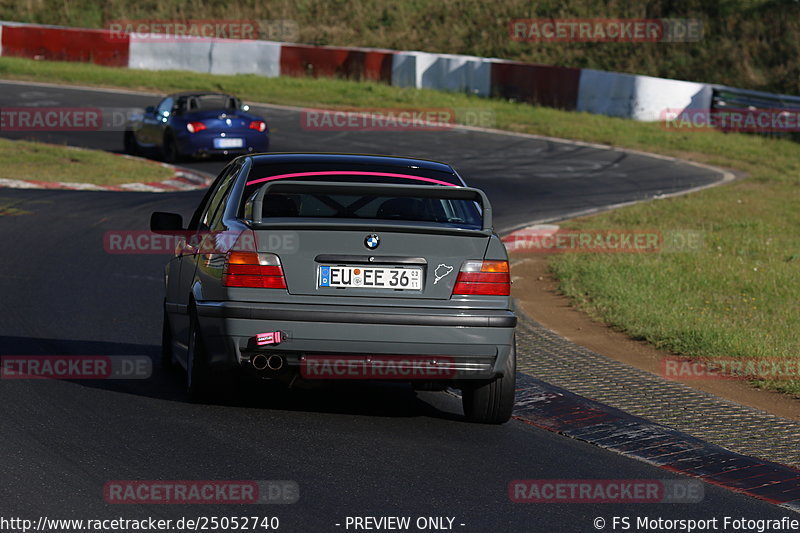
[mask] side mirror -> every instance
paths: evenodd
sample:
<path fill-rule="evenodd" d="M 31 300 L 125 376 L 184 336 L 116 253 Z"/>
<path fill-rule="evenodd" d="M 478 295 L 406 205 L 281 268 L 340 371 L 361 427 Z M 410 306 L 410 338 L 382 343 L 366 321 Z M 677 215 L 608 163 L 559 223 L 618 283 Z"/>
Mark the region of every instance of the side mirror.
<path fill-rule="evenodd" d="M 178 214 L 162 212 L 152 212 L 150 220 L 150 230 L 155 233 L 164 234 L 170 234 L 182 231 L 183 229 L 183 223 L 182 216 Z"/>
<path fill-rule="evenodd" d="M 145 109 L 145 114 L 154 115 L 155 113 L 155 107 L 153 106 L 147 106 Z"/>

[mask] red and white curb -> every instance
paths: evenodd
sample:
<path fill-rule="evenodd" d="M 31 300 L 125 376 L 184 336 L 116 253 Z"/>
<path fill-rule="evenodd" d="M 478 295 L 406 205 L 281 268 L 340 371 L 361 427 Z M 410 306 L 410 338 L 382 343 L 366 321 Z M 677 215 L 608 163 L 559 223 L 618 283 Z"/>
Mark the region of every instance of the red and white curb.
<path fill-rule="evenodd" d="M 534 243 L 540 242 L 543 238 L 554 235 L 558 232 L 560 226 L 549 224 L 536 224 L 520 229 L 516 230 L 502 237 L 502 241 L 509 253 L 517 251 L 524 251 L 530 249 Z"/>
<path fill-rule="evenodd" d="M 656 466 L 669 472 L 684 474 L 721 487 L 775 504 L 790 510 L 800 512 L 800 470 L 794 467 L 739 454 L 676 430 L 618 410 L 523 374 L 518 374 L 514 414 L 514 418 L 536 427 L 577 439 Z"/>
<path fill-rule="evenodd" d="M 98 185 L 89 183 L 67 182 L 49 182 L 34 180 L 21 180 L 0 178 L 0 188 L 33 189 L 71 190 L 90 191 L 143 192 L 153 193 L 186 191 L 206 188 L 211 182 L 213 178 L 205 174 L 187 169 L 177 167 L 163 163 L 151 162 L 173 170 L 174 178 L 157 182 L 135 183 L 130 183 L 118 185 Z M 121 157 L 140 159 L 129 155 L 117 154 Z"/>

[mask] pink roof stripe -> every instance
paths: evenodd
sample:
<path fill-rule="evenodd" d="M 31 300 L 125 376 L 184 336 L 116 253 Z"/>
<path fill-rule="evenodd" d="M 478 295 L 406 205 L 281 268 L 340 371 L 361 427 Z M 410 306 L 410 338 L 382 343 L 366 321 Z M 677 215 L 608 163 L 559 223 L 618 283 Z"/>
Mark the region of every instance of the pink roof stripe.
<path fill-rule="evenodd" d="M 308 172 L 284 174 L 257 179 L 247 182 L 247 185 L 251 185 L 281 179 L 285 179 L 301 177 L 335 175 L 355 175 L 370 176 L 393 177 L 422 181 L 447 186 L 457 186 L 457 185 L 436 179 L 404 174 L 377 172 L 359 171 L 321 171 L 317 172 Z"/>

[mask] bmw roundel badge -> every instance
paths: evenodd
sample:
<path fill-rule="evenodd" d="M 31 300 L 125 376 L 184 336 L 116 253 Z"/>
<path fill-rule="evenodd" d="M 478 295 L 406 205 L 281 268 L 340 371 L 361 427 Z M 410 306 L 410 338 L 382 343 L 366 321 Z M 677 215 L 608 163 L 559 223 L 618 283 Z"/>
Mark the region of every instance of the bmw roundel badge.
<path fill-rule="evenodd" d="M 380 242 L 380 237 L 376 234 L 369 234 L 365 239 L 364 243 L 367 248 L 371 249 L 375 249 L 379 246 Z"/>

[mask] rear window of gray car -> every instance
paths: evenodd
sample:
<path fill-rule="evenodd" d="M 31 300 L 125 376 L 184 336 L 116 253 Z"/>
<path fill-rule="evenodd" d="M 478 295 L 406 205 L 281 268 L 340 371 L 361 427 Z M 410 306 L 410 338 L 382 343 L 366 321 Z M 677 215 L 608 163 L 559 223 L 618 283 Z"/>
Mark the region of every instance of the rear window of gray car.
<path fill-rule="evenodd" d="M 360 219 L 406 221 L 436 223 L 479 230 L 482 226 L 482 217 L 478 205 L 471 201 L 443 199 L 424 197 L 398 197 L 374 195 L 330 194 L 301 193 L 296 194 L 270 193 L 264 196 L 262 211 L 262 220 L 267 223 L 269 218 L 287 218 Z M 373 177 L 357 175 L 338 175 L 336 176 L 320 176 L 302 181 L 340 181 L 362 183 L 381 183 L 421 185 L 426 183 L 410 179 L 390 178 L 380 182 Z M 265 183 L 247 185 L 243 197 L 244 203 L 242 211 L 243 216 L 248 219 L 252 218 L 253 200 L 257 192 Z M 439 172 L 435 172 L 435 179 L 442 181 Z M 447 175 L 450 180 L 457 180 L 457 176 Z M 446 187 L 431 183 L 430 187 Z M 394 173 L 402 172 L 397 169 L 393 169 Z"/>
<path fill-rule="evenodd" d="M 317 194 L 270 194 L 265 195 L 262 210 L 262 219 L 281 217 L 366 219 L 429 222 L 440 223 L 478 229 L 481 227 L 481 216 L 476 204 L 467 201 L 430 198 L 400 197 L 366 195 L 357 196 L 349 195 Z"/>

